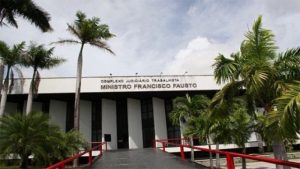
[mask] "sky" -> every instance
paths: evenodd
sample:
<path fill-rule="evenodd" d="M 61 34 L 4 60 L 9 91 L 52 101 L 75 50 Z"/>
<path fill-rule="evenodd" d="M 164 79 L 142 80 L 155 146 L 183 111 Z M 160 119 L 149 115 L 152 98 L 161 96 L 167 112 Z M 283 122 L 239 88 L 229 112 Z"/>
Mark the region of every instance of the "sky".
<path fill-rule="evenodd" d="M 112 33 L 117 36 L 107 41 L 107 42 L 116 55 L 112 55 L 105 51 L 94 47 L 86 46 L 83 53 L 83 76 L 107 76 L 111 74 L 116 76 L 146 75 L 179 75 L 183 74 L 198 75 L 212 75 L 214 58 L 220 53 L 227 56 L 231 53 L 238 51 L 241 43 L 244 38 L 244 33 L 250 29 L 254 21 L 259 15 L 263 15 L 263 27 L 271 29 L 275 35 L 279 53 L 287 49 L 300 46 L 300 0 L 125 0 L 32 0 L 39 6 L 48 12 L 51 17 L 50 23 L 55 31 L 48 33 L 43 33 L 37 28 L 22 18 L 17 17 L 18 29 L 11 26 L 0 26 L 0 39 L 11 45 L 25 41 L 28 45 L 30 41 L 40 44 L 45 44 L 47 48 L 55 47 L 54 56 L 65 58 L 67 62 L 53 69 L 41 71 L 41 77 L 72 77 L 76 75 L 76 67 L 80 45 L 48 45 L 52 42 L 66 38 L 73 38 L 71 34 L 66 31 L 67 23 L 72 24 L 75 19 L 75 13 L 80 10 L 86 14 L 88 18 L 99 17 L 102 24 L 108 24 Z M 32 69 L 23 69 L 25 77 L 31 77 Z"/>

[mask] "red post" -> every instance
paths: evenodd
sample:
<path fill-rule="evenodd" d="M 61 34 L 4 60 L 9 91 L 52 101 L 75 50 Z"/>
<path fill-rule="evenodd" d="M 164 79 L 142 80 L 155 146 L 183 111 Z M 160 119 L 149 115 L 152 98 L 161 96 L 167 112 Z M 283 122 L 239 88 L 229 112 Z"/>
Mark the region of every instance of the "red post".
<path fill-rule="evenodd" d="M 91 150 L 87 153 L 89 153 L 89 160 L 88 158 L 89 162 L 89 165 L 91 168 L 92 164 L 92 150 Z"/>
<path fill-rule="evenodd" d="M 165 148 L 166 144 L 165 142 L 162 142 L 162 147 L 163 145 L 162 151 L 165 152 Z"/>
<path fill-rule="evenodd" d="M 102 154 L 102 148 L 103 144 L 101 143 L 100 142 L 99 151 L 99 156 L 103 155 Z"/>
<path fill-rule="evenodd" d="M 185 160 L 185 157 L 184 148 L 182 144 L 180 144 L 180 151 L 181 159 L 184 160 Z"/>
<path fill-rule="evenodd" d="M 227 164 L 227 168 L 230 169 L 235 169 L 234 161 L 232 156 L 230 154 L 226 154 Z"/>
<path fill-rule="evenodd" d="M 62 169 L 65 169 L 65 164 L 63 164 L 58 168 Z"/>

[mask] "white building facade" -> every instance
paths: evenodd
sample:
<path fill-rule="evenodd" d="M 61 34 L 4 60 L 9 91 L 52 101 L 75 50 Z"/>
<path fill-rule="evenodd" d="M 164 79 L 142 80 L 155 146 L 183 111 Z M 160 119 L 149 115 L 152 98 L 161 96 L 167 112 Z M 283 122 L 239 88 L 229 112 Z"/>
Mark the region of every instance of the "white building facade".
<path fill-rule="evenodd" d="M 221 88 L 215 82 L 213 76 L 188 75 L 180 75 L 168 76 L 117 76 L 95 77 L 86 77 L 82 78 L 82 82 L 80 108 L 80 131 L 87 141 L 104 141 L 105 138 L 109 140 L 108 145 L 108 149 L 131 149 L 151 147 L 154 139 L 176 138 L 180 137 L 180 131 L 179 127 L 173 126 L 168 119 L 168 114 L 172 109 L 172 99 L 181 96 L 185 96 L 187 93 L 191 95 L 202 94 L 212 97 L 215 92 Z M 59 126 L 63 131 L 67 131 L 73 128 L 74 121 L 73 116 L 74 110 L 75 86 L 76 78 L 45 78 L 40 80 L 39 95 L 34 99 L 33 108 L 34 111 L 41 111 L 49 114 L 51 121 Z M 26 79 L 24 86 L 17 83 L 12 93 L 8 97 L 8 102 L 5 111 L 7 113 L 24 112 L 25 108 L 30 79 Z"/>

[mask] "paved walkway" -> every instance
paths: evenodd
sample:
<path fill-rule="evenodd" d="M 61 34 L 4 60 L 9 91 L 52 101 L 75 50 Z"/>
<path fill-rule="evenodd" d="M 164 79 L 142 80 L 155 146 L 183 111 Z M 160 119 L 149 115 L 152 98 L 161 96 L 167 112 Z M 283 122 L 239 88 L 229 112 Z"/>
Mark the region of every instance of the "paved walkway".
<path fill-rule="evenodd" d="M 168 154 L 170 153 L 165 153 L 159 150 L 147 149 L 140 149 L 136 150 L 125 150 L 111 151 L 105 152 L 101 158 L 97 160 L 95 164 L 93 165 L 93 169 L 204 169 L 206 168 L 197 164 L 189 162 L 188 160 L 183 161 L 178 157 L 174 155 Z"/>

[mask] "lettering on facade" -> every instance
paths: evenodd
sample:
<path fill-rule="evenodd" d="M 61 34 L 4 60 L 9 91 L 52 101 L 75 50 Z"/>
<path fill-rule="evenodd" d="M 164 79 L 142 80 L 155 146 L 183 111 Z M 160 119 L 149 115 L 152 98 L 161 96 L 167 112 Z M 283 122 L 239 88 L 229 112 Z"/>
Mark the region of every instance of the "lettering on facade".
<path fill-rule="evenodd" d="M 142 90 L 161 90 L 166 89 L 170 90 L 175 89 L 173 90 L 188 89 L 196 89 L 198 85 L 197 84 L 196 82 L 187 82 L 184 80 L 180 78 L 168 77 L 161 78 L 153 77 L 139 77 L 135 78 L 119 78 L 121 79 L 112 78 L 102 79 L 100 82 L 100 89 L 104 91 L 107 90 L 119 90 L 124 91 L 129 90 L 127 91 Z"/>

